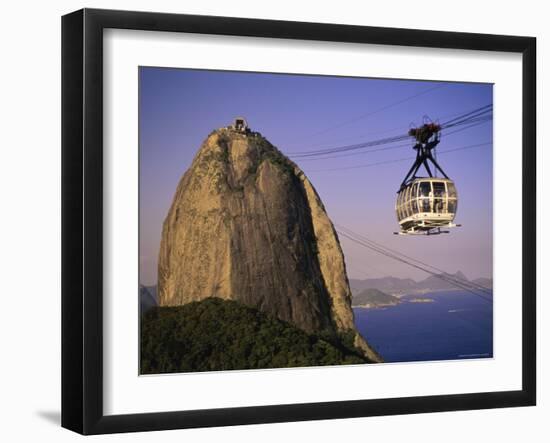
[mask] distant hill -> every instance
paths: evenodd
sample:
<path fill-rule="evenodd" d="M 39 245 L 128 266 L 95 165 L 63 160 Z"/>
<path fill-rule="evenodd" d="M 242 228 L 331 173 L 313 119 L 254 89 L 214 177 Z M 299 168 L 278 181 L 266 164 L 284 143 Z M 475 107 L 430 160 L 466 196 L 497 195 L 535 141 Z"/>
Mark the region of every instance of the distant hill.
<path fill-rule="evenodd" d="M 417 283 L 417 289 L 423 291 L 449 290 L 458 289 L 456 286 L 436 276 L 432 275 L 421 281 Z M 465 275 L 460 271 L 459 271 L 454 274 L 448 274 L 454 278 L 465 282 L 469 281 Z"/>
<path fill-rule="evenodd" d="M 429 292 L 451 290 L 461 290 L 457 286 L 432 275 L 423 280 L 417 282 L 411 279 L 402 279 L 394 277 L 386 277 L 361 280 L 357 279 L 350 279 L 349 281 L 352 292 L 355 295 L 366 289 L 375 289 L 396 296 L 412 294 L 420 294 Z M 472 281 L 491 290 L 492 287 L 492 278 L 480 278 Z M 455 278 L 466 282 L 470 282 L 462 272 L 459 271 L 454 274 L 447 274 Z"/>
<path fill-rule="evenodd" d="M 139 290 L 139 301 L 140 315 L 144 313 L 153 307 L 157 306 L 157 302 L 155 297 L 147 287 L 140 285 Z"/>
<path fill-rule="evenodd" d="M 140 370 L 142 374 L 271 368 L 369 363 L 362 350 L 355 347 L 353 330 L 345 334 L 335 335 L 331 332 L 310 334 L 291 324 L 280 320 L 268 314 L 235 301 L 212 298 L 173 307 L 158 307 L 149 310 L 141 319 L 141 361 Z"/>
<path fill-rule="evenodd" d="M 145 286 L 149 293 L 150 293 L 157 303 L 158 303 L 157 292 L 157 286 L 155 285 L 151 286 Z"/>
<path fill-rule="evenodd" d="M 359 294 L 353 296 L 352 305 L 355 307 L 365 307 L 369 308 L 376 307 L 389 306 L 393 306 L 399 304 L 400 302 L 399 298 L 373 288 L 362 290 Z"/>
<path fill-rule="evenodd" d="M 381 278 L 376 278 L 363 280 L 351 279 L 349 280 L 352 291 L 354 294 L 366 289 L 377 289 L 384 292 L 391 293 L 398 293 L 406 291 L 412 291 L 416 289 L 417 282 L 411 279 L 402 279 L 394 277 L 383 277 Z"/>

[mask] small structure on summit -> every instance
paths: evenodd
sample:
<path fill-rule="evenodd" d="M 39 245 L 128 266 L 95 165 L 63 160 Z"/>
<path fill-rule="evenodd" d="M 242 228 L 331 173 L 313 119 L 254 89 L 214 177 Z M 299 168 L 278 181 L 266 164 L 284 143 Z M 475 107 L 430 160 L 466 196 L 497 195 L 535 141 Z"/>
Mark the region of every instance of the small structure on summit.
<path fill-rule="evenodd" d="M 248 133 L 250 132 L 250 128 L 248 126 L 246 119 L 243 117 L 236 117 L 234 123 L 231 128 L 232 129 L 237 132 L 244 133 Z"/>

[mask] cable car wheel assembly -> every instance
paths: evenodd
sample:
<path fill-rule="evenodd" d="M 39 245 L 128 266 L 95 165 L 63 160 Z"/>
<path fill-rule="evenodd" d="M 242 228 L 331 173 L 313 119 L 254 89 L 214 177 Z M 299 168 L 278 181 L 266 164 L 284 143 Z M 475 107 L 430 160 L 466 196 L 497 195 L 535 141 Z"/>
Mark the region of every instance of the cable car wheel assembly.
<path fill-rule="evenodd" d="M 409 130 L 408 135 L 415 138 L 416 143 L 413 147 L 416 151 L 416 157 L 414 162 L 405 177 L 397 193 L 397 199 L 395 208 L 401 231 L 394 233 L 401 235 L 432 235 L 450 233 L 447 229 L 460 226 L 453 222 L 457 211 L 458 197 L 454 182 L 449 178 L 438 163 L 433 154 L 440 140 L 441 125 L 428 121 L 421 126 Z M 426 171 L 427 176 L 423 177 L 416 176 L 422 165 Z M 439 171 L 444 178 L 438 178 L 435 174 Z"/>

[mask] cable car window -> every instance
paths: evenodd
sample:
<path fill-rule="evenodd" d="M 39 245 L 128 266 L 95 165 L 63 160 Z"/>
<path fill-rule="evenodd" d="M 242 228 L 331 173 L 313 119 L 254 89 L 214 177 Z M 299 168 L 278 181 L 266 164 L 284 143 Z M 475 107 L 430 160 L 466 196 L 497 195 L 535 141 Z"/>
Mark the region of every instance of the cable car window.
<path fill-rule="evenodd" d="M 409 216 L 413 215 L 413 212 L 414 214 L 412 203 L 413 205 L 413 190 L 412 185 L 409 189 L 409 193 L 408 198 L 409 196 L 408 203 L 408 208 Z"/>
<path fill-rule="evenodd" d="M 402 198 L 402 194 L 401 190 L 398 194 L 397 202 L 396 207 L 396 208 L 398 219 L 401 219 L 401 206 Z"/>
<path fill-rule="evenodd" d="M 419 185 L 419 191 L 420 189 L 419 196 L 425 197 L 428 197 L 431 191 L 431 187 L 430 182 L 421 182 Z"/>
<path fill-rule="evenodd" d="M 443 197 L 445 194 L 445 183 L 443 182 L 433 182 L 434 193 L 434 197 L 439 198 L 439 197 Z"/>
<path fill-rule="evenodd" d="M 434 201 L 434 212 L 437 213 L 443 213 L 444 211 L 444 202 L 442 198 L 435 198 Z"/>
<path fill-rule="evenodd" d="M 411 213 L 409 201 L 411 197 L 411 188 L 409 187 L 408 186 L 406 190 L 405 188 L 405 203 L 405 216 L 408 217 L 412 214 Z"/>
<path fill-rule="evenodd" d="M 447 187 L 448 197 L 451 198 L 456 198 L 457 196 L 456 188 L 454 184 L 455 183 L 447 182 Z"/>
<path fill-rule="evenodd" d="M 403 218 L 407 217 L 407 213 L 406 204 L 407 204 L 406 189 L 403 195 L 403 200 L 401 210 L 402 210 L 402 214 Z"/>
<path fill-rule="evenodd" d="M 428 198 L 423 198 L 421 201 L 422 212 L 431 212 L 430 209 L 430 199 Z"/>
<path fill-rule="evenodd" d="M 457 200 L 451 199 L 448 202 L 448 212 L 453 214 L 456 213 L 457 204 L 456 201 Z"/>
<path fill-rule="evenodd" d="M 397 218 L 400 219 L 401 219 L 401 200 L 403 199 L 403 195 L 400 191 L 399 194 L 397 196 L 397 204 L 395 207 L 395 208 L 397 212 Z"/>
<path fill-rule="evenodd" d="M 420 207 L 421 204 L 418 199 L 418 194 L 419 184 L 418 182 L 413 184 L 412 197 L 413 198 L 412 205 L 412 210 L 414 214 L 419 214 L 417 213 L 421 212 Z"/>

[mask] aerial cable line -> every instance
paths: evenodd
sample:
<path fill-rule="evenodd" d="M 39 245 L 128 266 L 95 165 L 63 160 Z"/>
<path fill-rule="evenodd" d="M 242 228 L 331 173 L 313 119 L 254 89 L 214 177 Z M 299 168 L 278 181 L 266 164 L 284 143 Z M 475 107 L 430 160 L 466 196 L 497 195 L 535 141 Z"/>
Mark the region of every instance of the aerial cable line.
<path fill-rule="evenodd" d="M 375 135 L 393 133 L 402 129 L 403 125 L 393 127 L 384 130 L 370 131 L 366 134 L 365 133 L 351 136 L 349 135 L 345 137 L 339 137 L 330 141 L 326 141 L 304 146 L 304 143 L 291 143 L 287 146 L 298 146 L 302 148 L 324 148 L 334 146 L 335 143 L 339 141 L 360 140 L 370 136 Z"/>
<path fill-rule="evenodd" d="M 336 227 L 345 231 L 350 235 L 352 235 L 364 241 L 372 244 L 393 254 L 398 255 L 405 259 L 415 262 L 445 275 L 449 280 L 453 280 L 460 284 L 471 287 L 471 288 L 488 294 L 492 294 L 492 290 L 474 282 L 472 282 L 455 277 L 444 270 L 414 258 L 376 242 L 341 225 L 335 224 Z"/>
<path fill-rule="evenodd" d="M 456 117 L 446 121 L 443 125 L 446 125 L 451 123 L 455 121 L 483 111 L 484 112 L 488 110 L 492 110 L 493 106 L 492 104 L 488 104 L 486 105 L 478 108 L 463 114 L 456 116 Z"/>
<path fill-rule="evenodd" d="M 459 128 L 449 132 L 444 132 L 444 135 L 447 137 L 454 134 L 461 132 L 462 132 L 471 128 L 479 126 L 483 124 L 492 120 L 492 117 L 489 117 L 485 119 L 476 120 L 472 123 L 465 126 L 459 127 Z"/>
<path fill-rule="evenodd" d="M 492 299 L 491 299 L 470 289 L 462 286 L 460 282 L 464 280 L 458 280 L 455 282 L 451 282 L 446 280 L 442 278 L 441 274 L 431 274 L 436 277 L 445 281 L 461 289 L 471 293 L 487 302 L 492 303 Z M 485 330 L 474 323 L 468 320 L 463 318 L 462 320 L 467 323 L 483 331 Z M 338 233 L 351 240 L 348 236 L 341 232 L 337 231 Z M 382 245 L 381 245 L 371 240 L 369 241 L 375 245 L 379 245 L 383 249 Z M 341 229 L 344 229 L 352 233 L 354 232 L 349 229 L 340 226 Z M 355 234 L 360 238 L 362 237 L 367 240 L 366 237 Z M 368 277 L 362 269 L 361 271 L 368 279 Z M 400 254 L 404 257 L 408 257 L 405 254 Z M 393 251 L 389 248 L 385 248 L 389 251 Z M 368 247 L 369 246 L 362 245 L 359 243 L 362 246 Z M 480 288 L 484 288 L 483 287 L 479 285 Z M 429 273 L 427 270 L 424 271 Z M 378 250 L 374 252 L 379 252 Z M 431 267 L 437 269 L 439 268 Z M 423 262 L 418 261 L 419 263 Z M 444 273 L 448 275 L 450 274 Z M 429 267 L 431 266 L 427 265 Z"/>
<path fill-rule="evenodd" d="M 400 100 L 389 104 L 351 119 L 345 121 L 330 127 L 322 130 L 316 133 L 312 134 L 313 136 L 318 135 L 324 134 L 331 131 L 342 127 L 352 123 L 356 121 L 361 120 L 406 102 L 431 92 L 435 90 L 443 88 L 449 86 L 446 84 L 438 85 Z"/>
<path fill-rule="evenodd" d="M 410 157 L 401 158 L 383 161 L 364 164 L 348 166 L 332 168 L 311 170 L 310 172 L 324 172 L 344 170 L 357 169 L 366 168 L 381 165 L 394 163 L 413 160 L 417 157 Z M 490 141 L 492 142 L 487 142 L 464 146 L 459 147 L 450 149 L 441 150 L 438 155 L 454 152 L 463 150 L 470 149 L 482 146 L 490 145 L 494 142 Z"/>
<path fill-rule="evenodd" d="M 389 133 L 394 132 L 403 128 L 403 125 L 398 126 L 382 130 L 373 131 L 369 131 L 368 134 L 364 134 L 344 137 L 340 137 L 335 139 L 331 142 L 323 142 L 312 145 L 305 146 L 311 148 L 315 148 L 330 147 L 335 141 L 356 140 L 365 137 L 373 135 Z M 454 117 L 460 117 L 464 116 L 465 112 L 463 111 L 441 115 L 439 119 L 453 117 L 453 119 L 448 121 L 456 120 Z M 303 143 L 291 143 L 286 146 L 295 146 L 299 145 L 303 148 Z M 493 105 L 485 105 L 483 108 L 488 107 Z M 477 111 L 482 108 L 478 108 L 474 111 Z"/>
<path fill-rule="evenodd" d="M 410 138 L 410 136 L 406 134 L 400 135 L 361 143 L 320 150 L 314 151 L 309 151 L 289 153 L 289 157 L 296 158 L 309 157 L 319 155 L 329 154 L 339 152 L 344 152 L 375 146 L 406 140 Z"/>
<path fill-rule="evenodd" d="M 293 152 L 287 154 L 292 158 L 307 158 L 333 154 L 343 152 L 355 151 L 361 149 L 389 144 L 406 140 L 410 138 L 409 134 L 404 134 L 361 143 L 341 146 L 330 148 L 326 148 L 320 150 Z M 489 121 L 492 117 L 488 114 L 492 113 L 492 109 L 487 109 L 483 110 L 478 110 L 469 112 L 467 117 L 464 117 L 465 114 L 441 125 L 442 129 L 445 129 L 457 126 L 466 125 L 470 123 L 473 123 Z"/>
<path fill-rule="evenodd" d="M 441 129 L 446 129 L 476 121 L 480 120 L 485 118 L 492 119 L 492 111 L 487 111 L 489 112 L 480 113 L 462 120 L 457 121 L 450 124 L 446 124 L 441 126 Z"/>
<path fill-rule="evenodd" d="M 308 171 L 311 172 L 327 172 L 343 170 L 356 169 L 366 168 L 371 167 L 401 162 L 413 160 L 417 157 L 405 157 L 407 158 L 402 158 L 390 160 L 375 162 L 366 164 L 342 167 L 323 169 L 319 169 Z"/>
<path fill-rule="evenodd" d="M 406 140 L 407 140 L 411 137 L 407 134 L 404 134 L 395 136 L 356 144 L 341 146 L 319 150 L 288 153 L 291 158 L 305 158 L 336 153 L 352 151 L 360 149 L 388 144 Z"/>
<path fill-rule="evenodd" d="M 492 109 L 493 105 L 492 104 L 488 104 L 470 111 L 465 112 L 463 111 L 457 113 L 449 114 L 441 116 L 441 119 L 446 118 L 453 117 L 445 121 L 444 125 L 445 124 L 448 124 L 454 122 L 454 121 L 465 117 L 471 114 L 488 109 Z"/>
<path fill-rule="evenodd" d="M 449 124 L 445 124 L 441 126 L 441 129 L 446 129 L 465 124 L 485 118 L 493 119 L 492 118 L 492 111 L 487 111 L 489 112 L 485 112 L 477 114 L 461 120 Z"/>
<path fill-rule="evenodd" d="M 389 251 L 384 248 L 365 241 L 341 230 L 342 229 L 337 229 L 338 234 L 362 246 L 393 259 L 432 275 L 437 278 L 475 295 L 488 302 L 492 302 L 492 298 L 487 297 L 471 288 L 461 282 L 448 278 L 448 274 L 440 274 L 432 271 L 428 268 L 412 261 L 399 256 Z"/>
<path fill-rule="evenodd" d="M 366 154 L 370 153 L 396 149 L 400 148 L 409 147 L 411 146 L 409 142 L 405 144 L 401 144 L 393 146 L 383 147 L 371 149 L 365 151 L 346 153 L 339 155 L 337 154 L 328 156 L 320 157 L 305 158 L 300 161 L 315 161 L 336 158 L 340 158 L 359 155 Z"/>
<path fill-rule="evenodd" d="M 445 275 L 449 280 L 454 280 L 458 283 L 466 286 L 470 286 L 474 289 L 479 290 L 488 294 L 492 294 L 492 290 L 476 283 L 460 279 L 450 274 L 444 270 L 437 267 L 421 261 L 385 246 L 381 245 L 381 244 L 369 239 L 363 235 L 357 233 L 348 228 L 341 225 L 336 225 L 339 229 L 343 229 L 349 234 L 354 236 L 362 240 L 372 244 L 379 248 L 384 249 L 390 253 L 401 256 L 402 258 L 410 260 L 416 262 L 421 265 L 431 268 L 436 271 Z"/>
<path fill-rule="evenodd" d="M 393 259 L 423 271 L 437 278 L 453 285 L 457 287 L 473 294 L 485 300 L 485 301 L 492 302 L 491 298 L 486 297 L 465 285 L 459 282 L 448 279 L 447 276 L 433 272 L 428 269 L 424 267 L 399 257 L 399 256 L 389 253 L 382 248 L 378 248 L 352 236 L 341 231 L 337 230 L 338 233 L 348 239 L 367 248 Z"/>
<path fill-rule="evenodd" d="M 328 159 L 351 157 L 354 156 L 368 154 L 373 152 L 377 152 L 409 147 L 411 146 L 410 143 L 406 143 L 393 146 L 383 147 L 372 149 L 360 151 L 354 151 L 342 154 L 334 153 L 334 155 L 316 156 L 302 158 L 300 162 L 307 161 L 316 161 Z M 456 129 L 453 131 L 444 133 L 446 137 L 480 125 L 492 119 L 492 117 L 489 117 L 482 120 L 474 120 L 474 123 L 470 125 Z M 409 157 L 406 159 L 413 159 L 416 157 Z"/>

